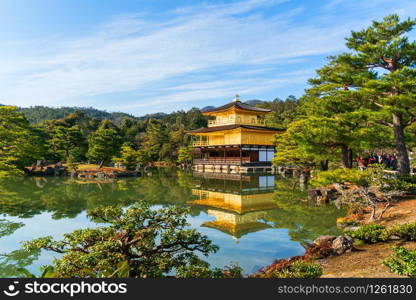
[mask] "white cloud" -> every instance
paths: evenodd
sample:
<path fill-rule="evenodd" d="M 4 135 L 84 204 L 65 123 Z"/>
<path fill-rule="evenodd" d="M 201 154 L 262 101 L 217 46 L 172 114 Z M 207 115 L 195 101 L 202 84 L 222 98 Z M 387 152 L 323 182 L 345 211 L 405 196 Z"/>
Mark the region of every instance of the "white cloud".
<path fill-rule="evenodd" d="M 272 88 L 276 89 L 284 86 L 303 83 L 314 74 L 312 69 L 305 70 L 283 73 L 277 78 L 273 79 L 257 78 L 226 80 L 217 80 L 179 85 L 164 89 L 168 92 L 166 95 L 148 96 L 141 99 L 141 102 L 124 105 L 117 105 L 105 107 L 110 110 L 115 110 L 128 111 L 146 107 L 150 105 L 154 107 L 161 107 L 175 103 L 183 103 L 207 100 L 221 99 L 226 102 L 228 96 L 229 99 L 238 92 L 242 95 L 253 94 Z M 206 102 L 201 102 L 201 106 L 209 105 Z"/>
<path fill-rule="evenodd" d="M 75 40 L 60 40 L 42 41 L 34 51 L 19 50 L 16 55 L 0 55 L 0 102 L 24 106 L 33 105 L 90 105 L 115 109 L 147 107 L 148 103 L 157 104 L 198 101 L 225 97 L 237 93 L 251 93 L 274 89 L 278 86 L 305 82 L 311 71 L 308 66 L 294 66 L 314 55 L 326 55 L 343 49 L 344 37 L 350 29 L 367 20 L 350 18 L 336 23 L 328 23 L 325 17 L 307 18 L 301 22 L 294 22 L 304 11 L 303 7 L 268 15 L 261 14 L 258 9 L 277 7 L 287 1 L 269 0 L 251 0 L 218 5 L 200 5 L 181 8 L 163 15 L 156 20 L 145 14 L 136 14 L 117 16 L 110 22 L 97 27 L 94 33 Z M 93 101 L 100 96 L 130 92 L 144 96 L 137 100 L 128 100 L 117 106 Z M 294 71 L 305 70 L 303 75 L 291 75 L 283 72 L 283 67 L 290 69 L 293 64 Z M 25 46 L 29 49 L 36 43 L 31 42 Z M 275 74 L 269 74 L 274 67 Z M 85 98 L 92 102 L 83 102 Z"/>

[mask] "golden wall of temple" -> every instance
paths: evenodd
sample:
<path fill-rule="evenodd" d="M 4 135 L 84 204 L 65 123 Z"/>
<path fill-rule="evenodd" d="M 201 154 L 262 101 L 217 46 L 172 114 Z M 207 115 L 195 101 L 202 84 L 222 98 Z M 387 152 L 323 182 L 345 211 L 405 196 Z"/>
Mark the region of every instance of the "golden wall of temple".
<path fill-rule="evenodd" d="M 260 126 L 265 126 L 264 118 L 257 113 L 252 113 L 234 109 L 226 111 L 215 113 L 215 119 L 208 122 L 208 127 L 212 127 L 219 126 L 235 124 L 247 125 Z"/>
<path fill-rule="evenodd" d="M 218 131 L 205 133 L 200 133 L 194 134 L 195 136 L 193 146 L 204 146 L 227 145 L 238 145 L 242 144 L 259 145 L 273 145 L 273 140 L 276 133 L 275 131 L 263 131 L 253 130 L 242 128 L 237 128 L 233 130 Z"/>

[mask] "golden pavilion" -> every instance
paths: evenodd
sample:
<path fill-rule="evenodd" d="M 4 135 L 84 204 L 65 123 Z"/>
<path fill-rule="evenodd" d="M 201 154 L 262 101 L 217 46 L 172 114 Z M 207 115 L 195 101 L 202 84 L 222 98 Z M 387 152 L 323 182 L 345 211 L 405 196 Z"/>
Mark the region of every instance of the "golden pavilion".
<path fill-rule="evenodd" d="M 268 127 L 265 125 L 265 116 L 271 110 L 256 107 L 246 104 L 240 101 L 237 94 L 236 97 L 231 103 L 212 109 L 203 112 L 204 115 L 211 118 L 208 122 L 208 127 L 186 132 L 193 136 L 193 166 L 195 170 L 206 172 L 243 173 L 257 171 L 269 171 L 271 168 L 271 161 L 274 156 L 273 136 L 277 133 L 285 131 L 284 130 Z"/>

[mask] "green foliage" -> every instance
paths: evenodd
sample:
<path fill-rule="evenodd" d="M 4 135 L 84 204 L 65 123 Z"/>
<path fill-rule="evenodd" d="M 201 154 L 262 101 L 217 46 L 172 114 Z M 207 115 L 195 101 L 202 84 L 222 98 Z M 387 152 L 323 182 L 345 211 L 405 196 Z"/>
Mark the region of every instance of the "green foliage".
<path fill-rule="evenodd" d="M 4 219 L 0 219 L 0 238 L 13 234 L 15 231 L 24 226 L 24 224 L 19 222 L 12 222 Z"/>
<path fill-rule="evenodd" d="M 117 157 L 113 158 L 113 162 L 121 163 L 123 165 L 129 170 L 133 170 L 140 162 L 140 152 L 134 149 L 130 146 L 126 144 L 124 144 L 121 148 L 120 153 L 120 157 Z"/>
<path fill-rule="evenodd" d="M 42 154 L 45 150 L 40 142 L 39 136 L 37 131 L 29 125 L 23 113 L 19 112 L 17 108 L 12 106 L 0 106 L 0 176 L 14 176 L 23 174 L 20 170 L 28 161 L 40 158 Z"/>
<path fill-rule="evenodd" d="M 122 262 L 127 261 L 129 266 L 129 277 L 162 277 L 179 267 L 191 264 L 198 259 L 196 252 L 206 255 L 217 251 L 218 247 L 214 245 L 204 236 L 193 229 L 188 229 L 189 225 L 186 221 L 187 209 L 176 207 L 171 207 L 154 210 L 150 209 L 150 205 L 142 201 L 124 210 L 119 207 L 101 207 L 88 212 L 89 217 L 98 222 L 104 222 L 107 226 L 90 229 L 81 229 L 65 235 L 62 241 L 55 241 L 50 237 L 39 238 L 25 243 L 24 248 L 29 251 L 35 249 L 43 249 L 63 254 L 62 258 L 54 260 L 54 268 L 58 277 L 92 277 L 116 272 Z"/>
<path fill-rule="evenodd" d="M 147 152 L 147 156 L 149 157 L 151 161 L 155 161 L 164 160 L 171 156 L 173 148 L 171 143 L 169 143 L 170 136 L 168 127 L 164 123 L 160 122 L 149 122 L 146 132 L 147 135 L 143 150 Z"/>
<path fill-rule="evenodd" d="M 179 148 L 178 159 L 177 158 L 178 163 L 190 163 L 192 160 L 192 146 L 184 146 Z"/>
<path fill-rule="evenodd" d="M 271 127 L 284 129 L 288 127 L 288 125 L 297 117 L 298 111 L 299 101 L 295 96 L 291 95 L 284 100 L 277 98 L 270 102 L 265 102 L 263 101 L 255 106 L 272 110 L 271 113 L 265 116 L 265 122 L 267 126 Z"/>
<path fill-rule="evenodd" d="M 25 276 L 22 272 L 22 270 L 31 265 L 39 258 L 40 254 L 40 249 L 35 249 L 29 252 L 22 249 L 18 249 L 6 254 L 0 254 L 0 277 L 5 278 Z"/>
<path fill-rule="evenodd" d="M 399 237 L 404 240 L 411 241 L 416 241 L 416 223 L 410 223 L 408 224 L 396 225 L 389 230 L 391 235 L 394 235 Z"/>
<path fill-rule="evenodd" d="M 393 249 L 394 253 L 386 260 L 381 263 L 390 268 L 390 271 L 400 275 L 416 278 L 416 249 L 412 250 L 407 250 L 406 248 L 398 246 L 394 246 Z"/>
<path fill-rule="evenodd" d="M 99 129 L 90 135 L 88 140 L 89 148 L 87 154 L 87 158 L 93 161 L 103 163 L 111 161 L 112 158 L 117 155 L 120 147 L 121 139 L 116 130 L 112 129 Z"/>
<path fill-rule="evenodd" d="M 345 216 L 346 211 L 343 209 L 337 209 L 332 203 L 325 206 L 321 206 L 303 201 L 299 199 L 307 199 L 307 190 L 300 187 L 299 181 L 294 178 L 288 179 L 280 178 L 275 181 L 275 186 L 273 196 L 273 200 L 276 202 L 277 208 L 269 211 L 265 217 L 266 222 L 273 224 L 274 228 L 287 228 L 291 240 L 301 242 L 309 242 L 321 235 L 338 235 L 342 232 L 333 226 L 336 222 L 337 218 Z"/>
<path fill-rule="evenodd" d="M 265 278 L 317 278 L 321 277 L 323 273 L 323 269 L 319 264 L 301 261 L 295 261 L 295 262 L 288 264 L 282 268 L 280 268 L 262 276 L 261 275 L 258 277 Z"/>
<path fill-rule="evenodd" d="M 351 237 L 355 239 L 357 239 L 365 243 L 371 244 L 379 242 L 383 242 L 388 240 L 390 236 L 389 232 L 384 226 L 376 224 L 371 224 L 362 226 L 357 230 L 349 230 L 345 231 L 346 234 Z"/>
<path fill-rule="evenodd" d="M 210 268 L 209 264 L 203 261 L 198 260 L 190 264 L 185 266 L 181 266 L 177 269 L 176 276 L 178 278 L 213 278 L 211 279 L 218 278 L 243 278 L 242 272 L 242 268 L 237 265 L 239 264 L 233 264 L 230 266 L 223 269 L 219 268 Z"/>
<path fill-rule="evenodd" d="M 395 178 L 386 178 L 382 179 L 382 181 L 381 190 L 386 191 L 402 191 L 415 192 L 416 190 L 416 177 L 411 175 L 399 175 Z"/>
<path fill-rule="evenodd" d="M 23 112 L 31 124 L 38 124 L 44 121 L 49 120 L 62 119 L 69 115 L 79 111 L 91 118 L 104 119 L 109 119 L 113 121 L 117 124 L 119 124 L 123 118 L 135 118 L 134 116 L 124 113 L 117 112 L 111 113 L 104 111 L 95 109 L 91 107 L 87 108 L 83 107 L 62 107 L 56 108 L 41 106 L 33 106 L 35 107 L 24 108 L 20 108 L 20 111 Z"/>
<path fill-rule="evenodd" d="M 318 158 L 306 150 L 300 142 L 296 140 L 295 133 L 298 129 L 297 122 L 292 122 L 286 132 L 279 134 L 275 135 L 275 139 L 274 143 L 276 147 L 275 155 L 272 161 L 273 164 L 277 166 L 284 165 L 288 165 L 303 169 L 308 167 L 313 166 L 315 161 L 320 160 Z"/>
<path fill-rule="evenodd" d="M 353 53 L 340 55 L 340 60 L 357 70 L 363 70 L 359 78 L 362 79 L 365 73 L 373 72 L 374 76 L 367 80 L 363 80 L 359 85 L 358 93 L 363 101 L 373 112 L 372 116 L 377 123 L 393 128 L 395 145 L 398 156 L 398 168 L 401 174 L 408 174 L 410 170 L 405 135 L 405 129 L 416 121 L 414 117 L 416 112 L 416 91 L 414 87 L 416 82 L 416 43 L 408 40 L 406 33 L 410 32 L 416 24 L 416 19 L 408 19 L 401 21 L 398 15 L 392 14 L 379 21 L 373 21 L 369 27 L 360 31 L 353 31 L 347 41 L 347 46 Z"/>
<path fill-rule="evenodd" d="M 42 273 L 38 276 L 37 276 L 30 272 L 25 268 L 19 268 L 18 271 L 23 278 L 56 278 L 57 276 L 57 275 L 53 266 L 48 265 L 41 268 Z"/>
<path fill-rule="evenodd" d="M 343 183 L 347 182 L 355 184 L 362 186 L 368 186 L 372 181 L 372 174 L 368 171 L 361 171 L 357 169 L 351 169 L 340 168 L 332 170 L 323 171 L 316 174 L 316 176 L 311 179 L 310 184 L 314 186 L 326 186 L 333 183 Z"/>
<path fill-rule="evenodd" d="M 35 157 L 26 154 L 24 162 L 18 163 L 19 167 L 30 165 L 37 159 L 41 158 L 53 162 L 64 160 L 74 163 L 84 161 L 88 159 L 102 163 L 110 162 L 112 157 L 118 156 L 118 146 L 114 148 L 108 145 L 113 142 L 106 138 L 103 130 L 114 130 L 118 145 L 126 144 L 137 150 L 138 162 L 144 164 L 156 161 L 176 161 L 178 156 L 178 148 L 189 144 L 189 138 L 186 134 L 186 130 L 207 126 L 207 119 L 197 107 L 187 111 L 178 111 L 170 114 L 160 113 L 146 115 L 142 117 L 136 117 L 123 113 L 110 113 L 90 108 L 65 107 L 59 108 L 52 108 L 40 106 L 27 108 L 21 108 L 17 111 L 23 116 L 22 112 L 26 115 L 30 122 L 36 124 L 37 128 L 33 128 L 41 137 L 39 141 L 43 148 L 41 157 Z M 0 169 L 7 174 L 19 174 L 19 171 L 15 168 L 16 162 L 14 157 L 9 157 L 9 160 L 0 161 Z M 131 159 L 133 155 L 126 155 L 129 157 L 116 157 L 120 160 Z"/>
<path fill-rule="evenodd" d="M 343 167 L 352 168 L 353 153 L 379 148 L 396 146 L 400 174 L 409 174 L 409 167 L 405 129 L 416 121 L 416 92 L 415 88 L 416 78 L 416 42 L 409 42 L 405 34 L 413 29 L 416 21 L 408 19 L 401 22 L 397 15 L 391 15 L 384 18 L 381 22 L 373 21 L 372 25 L 362 31 L 352 32 L 346 44 L 350 51 L 330 58 L 328 64 L 317 71 L 317 77 L 310 80 L 311 87 L 300 100 L 296 121 L 289 124 L 288 130 L 290 145 L 288 149 L 290 153 L 277 159 L 276 162 L 290 164 L 295 160 L 311 157 L 324 156 L 336 162 L 340 161 Z M 278 154 L 286 153 L 278 150 Z"/>
<path fill-rule="evenodd" d="M 341 161 L 344 167 L 351 168 L 352 164 L 352 151 L 359 151 L 378 144 L 381 135 L 384 131 L 378 130 L 377 126 L 368 127 L 368 112 L 364 108 L 361 100 L 353 89 L 357 86 L 357 77 L 360 72 L 353 68 L 339 62 L 335 57 L 331 57 L 329 63 L 317 71 L 317 77 L 308 81 L 312 85 L 301 99 L 296 120 L 288 125 L 288 133 L 296 145 L 297 151 L 312 158 L 311 161 L 331 159 L 337 161 Z"/>
<path fill-rule="evenodd" d="M 62 151 L 65 153 L 64 160 L 68 160 L 70 156 L 70 151 L 73 150 L 81 145 L 83 141 L 83 138 L 81 130 L 79 126 L 68 127 L 60 126 L 54 126 L 51 135 L 51 137 L 48 142 L 49 145 L 55 152 Z"/>

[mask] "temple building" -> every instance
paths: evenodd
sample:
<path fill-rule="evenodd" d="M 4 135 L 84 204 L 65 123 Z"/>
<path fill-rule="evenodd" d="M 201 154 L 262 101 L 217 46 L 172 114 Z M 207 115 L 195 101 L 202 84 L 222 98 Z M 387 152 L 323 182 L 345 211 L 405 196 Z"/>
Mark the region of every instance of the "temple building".
<path fill-rule="evenodd" d="M 231 103 L 212 109 L 203 112 L 204 115 L 211 118 L 208 122 L 208 127 L 186 132 L 193 136 L 193 164 L 194 170 L 206 172 L 241 173 L 260 171 L 264 172 L 270 170 L 271 166 L 271 161 L 274 156 L 273 136 L 277 133 L 283 132 L 284 130 L 268 127 L 265 124 L 265 116 L 271 110 L 251 106 L 240 101 L 238 95 Z"/>
<path fill-rule="evenodd" d="M 273 196 L 275 176 L 266 174 L 258 175 L 227 174 L 213 173 L 193 173 L 195 180 L 199 178 L 198 187 L 192 190 L 195 199 L 187 204 L 200 207 L 206 210 L 207 214 L 215 219 L 211 221 L 204 222 L 201 226 L 215 229 L 225 233 L 237 240 L 241 239 L 246 234 L 271 228 L 271 226 L 266 222 L 268 211 L 277 209 L 277 205 L 273 200 Z"/>

